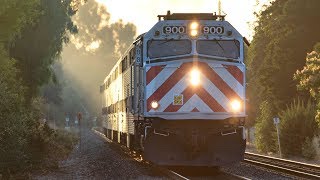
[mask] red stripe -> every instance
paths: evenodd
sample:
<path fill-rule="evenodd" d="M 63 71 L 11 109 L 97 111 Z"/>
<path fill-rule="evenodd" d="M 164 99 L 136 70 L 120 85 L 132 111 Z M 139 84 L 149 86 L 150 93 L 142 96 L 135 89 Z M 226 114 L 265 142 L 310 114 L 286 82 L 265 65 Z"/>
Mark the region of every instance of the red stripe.
<path fill-rule="evenodd" d="M 165 66 L 164 65 L 162 66 L 154 66 L 149 69 L 146 74 L 146 84 L 148 85 L 159 73 L 163 70 Z"/>
<path fill-rule="evenodd" d="M 200 111 L 196 108 L 195 108 L 190 112 L 198 112 Z"/>
<path fill-rule="evenodd" d="M 153 101 L 157 101 L 161 100 L 164 95 L 168 93 L 168 91 L 174 87 L 183 77 L 188 71 L 192 65 L 192 63 L 184 63 L 181 67 L 176 70 L 163 84 L 149 97 L 147 101 L 147 111 L 150 111 L 151 109 L 151 102 Z"/>
<path fill-rule="evenodd" d="M 166 112 L 177 112 L 191 97 L 196 93 L 194 88 L 193 88 L 190 86 L 189 86 L 182 92 L 183 96 L 183 103 L 184 101 L 183 105 L 173 105 L 173 103 L 172 103 L 163 111 Z"/>
<path fill-rule="evenodd" d="M 225 68 L 226 66 L 226 70 L 242 85 L 244 84 L 244 77 L 243 72 L 238 68 L 240 67 L 228 65 L 224 65 Z"/>
<path fill-rule="evenodd" d="M 230 87 L 229 86 L 207 63 L 200 62 L 202 63 L 197 64 L 202 68 L 200 70 L 223 94 L 230 100 L 235 99 L 233 98 L 240 99 L 241 99 L 237 93 Z"/>
<path fill-rule="evenodd" d="M 201 88 L 198 89 L 197 94 L 204 102 L 205 103 L 213 110 L 211 111 L 218 112 L 226 112 L 226 110 L 211 96 L 205 89 L 201 87 Z"/>

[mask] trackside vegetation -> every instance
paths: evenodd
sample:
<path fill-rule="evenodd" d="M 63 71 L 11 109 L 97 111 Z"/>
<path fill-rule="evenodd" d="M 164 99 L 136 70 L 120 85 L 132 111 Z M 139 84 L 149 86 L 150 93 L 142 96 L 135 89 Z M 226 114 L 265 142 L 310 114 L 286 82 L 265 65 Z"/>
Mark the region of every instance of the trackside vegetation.
<path fill-rule="evenodd" d="M 280 139 L 282 147 L 281 149 L 283 154 L 286 156 L 303 156 L 309 159 L 315 158 L 315 147 L 309 145 L 317 132 L 318 127 L 316 122 L 314 118 L 315 118 L 315 105 L 310 100 L 306 102 L 298 99 L 292 103 L 284 110 L 280 114 L 280 119 L 283 121 L 280 125 Z"/>
<path fill-rule="evenodd" d="M 40 166 L 48 158 L 47 154 L 55 155 L 56 154 L 62 155 L 67 153 L 76 141 L 75 135 L 50 129 L 43 119 L 43 112 L 44 100 L 40 94 L 40 88 L 45 84 L 50 81 L 54 82 L 54 75 L 51 67 L 61 52 L 63 44 L 68 42 L 68 34 L 76 33 L 77 29 L 72 22 L 71 17 L 76 11 L 77 2 L 69 0 L 62 1 L 54 0 L 30 0 L 26 1 L 12 0 L 2 0 L 0 10 L 0 100 L 0 178 L 8 178 L 18 172 L 23 172 Z"/>
<path fill-rule="evenodd" d="M 251 45 L 248 50 L 248 88 L 247 95 L 249 99 L 249 108 L 248 112 L 249 116 L 250 124 L 255 124 L 256 130 L 256 145 L 259 151 L 266 153 L 274 153 L 278 152 L 277 139 L 273 117 L 280 116 L 280 133 L 281 149 L 284 156 L 301 156 L 310 159 L 316 157 L 314 149 L 319 148 L 316 141 L 315 141 L 319 135 L 319 124 L 320 72 L 319 54 L 320 24 L 317 23 L 320 16 L 318 9 L 320 6 L 320 1 L 314 0 L 303 1 L 297 0 L 275 0 L 265 7 L 261 12 L 257 13 L 257 20 L 254 28 L 255 32 Z"/>

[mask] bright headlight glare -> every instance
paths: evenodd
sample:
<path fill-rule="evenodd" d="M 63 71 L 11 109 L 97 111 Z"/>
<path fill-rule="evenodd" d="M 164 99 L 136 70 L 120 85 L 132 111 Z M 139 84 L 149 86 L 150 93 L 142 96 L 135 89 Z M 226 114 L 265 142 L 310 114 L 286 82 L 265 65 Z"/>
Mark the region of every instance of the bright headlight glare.
<path fill-rule="evenodd" d="M 198 35 L 198 31 L 196 30 L 191 30 L 190 35 L 193 36 L 197 36 Z"/>
<path fill-rule="evenodd" d="M 232 110 L 235 112 L 239 112 L 241 108 L 241 102 L 238 100 L 233 100 L 231 103 Z"/>
<path fill-rule="evenodd" d="M 198 28 L 199 24 L 196 22 L 192 22 L 190 25 L 190 29 L 194 30 Z"/>
<path fill-rule="evenodd" d="M 190 74 L 190 80 L 191 84 L 195 86 L 199 84 L 200 82 L 200 74 L 199 70 L 195 69 L 193 69 Z"/>
<path fill-rule="evenodd" d="M 157 101 L 153 101 L 152 103 L 151 101 L 151 106 L 153 109 L 157 109 L 159 106 L 158 102 Z"/>

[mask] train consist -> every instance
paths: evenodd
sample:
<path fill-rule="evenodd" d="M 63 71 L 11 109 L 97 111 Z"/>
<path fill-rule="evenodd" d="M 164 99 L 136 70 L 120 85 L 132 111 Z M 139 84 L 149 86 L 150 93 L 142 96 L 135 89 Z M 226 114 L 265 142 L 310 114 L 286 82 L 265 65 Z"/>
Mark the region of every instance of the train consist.
<path fill-rule="evenodd" d="M 147 32 L 138 37 L 118 61 L 100 87 L 102 102 L 102 112 L 104 119 L 104 128 L 106 136 L 115 141 L 126 145 L 130 148 L 141 151 L 145 159 L 159 165 L 174 166 L 219 166 L 243 160 L 246 142 L 244 129 L 245 117 L 245 75 L 244 52 L 244 39 L 234 27 L 226 21 L 224 16 L 210 13 L 169 13 L 165 15 L 158 15 L 159 21 Z"/>

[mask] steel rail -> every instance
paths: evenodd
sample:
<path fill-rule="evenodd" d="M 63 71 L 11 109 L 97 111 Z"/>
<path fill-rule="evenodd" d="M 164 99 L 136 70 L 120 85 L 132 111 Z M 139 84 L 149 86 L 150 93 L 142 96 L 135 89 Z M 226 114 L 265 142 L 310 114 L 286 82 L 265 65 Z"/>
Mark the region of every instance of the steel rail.
<path fill-rule="evenodd" d="M 183 180 L 189 180 L 189 178 L 185 177 L 182 175 L 174 171 L 164 168 L 148 163 L 146 164 L 148 164 L 170 178 L 173 179 L 178 180 L 176 179 Z M 92 127 L 92 131 L 99 136 L 109 143 L 113 143 L 113 141 L 106 137 L 104 134 L 97 130 L 93 128 Z M 132 155 L 137 153 L 136 152 L 132 152 L 132 154 L 130 155 L 135 161 L 140 162 L 140 163 L 144 161 L 141 158 L 133 157 L 138 155 Z"/>
<path fill-rule="evenodd" d="M 266 168 L 284 172 L 288 174 L 294 175 L 299 177 L 315 179 L 320 179 L 320 166 L 316 165 L 299 162 L 290 160 L 272 157 L 257 154 L 246 152 L 244 162 L 257 165 L 257 166 L 261 166 Z"/>
<path fill-rule="evenodd" d="M 138 153 L 134 151 L 130 151 L 130 153 L 125 153 L 128 155 L 136 161 L 140 163 L 144 163 L 149 165 L 156 169 L 160 172 L 165 175 L 171 179 L 178 180 L 176 179 L 183 180 L 187 180 L 191 179 L 173 170 L 168 169 L 163 167 L 158 166 L 148 162 L 145 162 Z M 115 143 L 104 135 L 103 133 L 93 128 L 92 127 L 92 131 L 99 136 L 109 143 L 113 143 L 118 145 L 120 144 Z M 237 179 L 241 179 L 248 180 L 248 178 L 240 176 L 235 174 L 224 172 L 224 173 Z M 125 148 L 127 147 L 122 147 L 122 149 Z"/>

